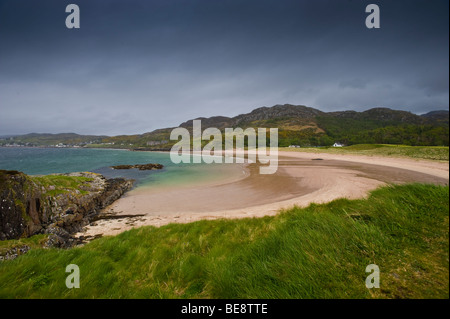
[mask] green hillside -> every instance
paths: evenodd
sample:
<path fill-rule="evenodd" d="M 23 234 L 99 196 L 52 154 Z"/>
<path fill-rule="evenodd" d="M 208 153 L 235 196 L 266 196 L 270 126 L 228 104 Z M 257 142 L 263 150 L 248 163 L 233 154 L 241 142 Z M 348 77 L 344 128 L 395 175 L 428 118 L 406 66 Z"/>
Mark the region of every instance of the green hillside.
<path fill-rule="evenodd" d="M 449 146 L 449 136 L 448 111 L 432 112 L 423 116 L 416 115 L 409 112 L 393 110 L 386 108 L 377 108 L 362 112 L 351 111 L 326 113 L 315 109 L 303 106 L 285 105 L 279 105 L 269 108 L 260 108 L 246 114 L 242 114 L 232 118 L 222 117 L 200 118 L 202 122 L 202 129 L 209 127 L 217 127 L 223 132 L 226 127 L 240 127 L 244 129 L 250 127 L 279 128 L 279 147 L 286 147 L 290 145 L 311 146 L 332 146 L 336 141 L 346 145 L 361 144 L 398 144 L 414 146 Z M 169 140 L 171 129 L 163 129 L 141 135 L 113 137 L 104 140 L 117 145 L 127 144 L 133 148 L 153 149 L 170 148 L 175 142 Z M 192 120 L 180 124 L 180 126 L 192 131 Z M 157 143 L 162 142 L 168 142 L 155 145 L 147 145 L 152 141 Z"/>
<path fill-rule="evenodd" d="M 449 146 L 449 111 L 434 111 L 420 116 L 406 111 L 393 110 L 388 108 L 375 108 L 362 112 L 351 111 L 333 112 L 325 112 L 312 108 L 300 105 L 291 105 L 287 104 L 258 108 L 249 113 L 243 114 L 233 117 L 218 116 L 207 118 L 202 118 L 202 128 L 217 127 L 223 132 L 226 127 L 256 128 L 261 127 L 279 129 L 279 147 L 286 147 L 290 145 L 309 146 L 331 146 L 337 141 L 346 145 L 361 144 L 398 144 L 416 146 Z M 61 144 L 69 146 L 122 148 L 131 149 L 168 150 L 177 141 L 170 141 L 170 133 L 173 128 L 163 128 L 151 132 L 134 135 L 124 135 L 111 137 L 101 136 L 85 136 L 74 134 L 31 134 L 9 138 L 0 139 L 0 145 L 15 144 L 33 146 L 45 146 Z M 179 125 L 192 131 L 192 119 Z"/>
<path fill-rule="evenodd" d="M 56 146 L 60 144 L 70 146 L 82 146 L 94 143 L 100 143 L 107 136 L 82 135 L 71 133 L 48 134 L 32 133 L 30 134 L 23 135 L 0 139 L 0 145 L 15 144 L 19 145 L 34 146 Z"/>

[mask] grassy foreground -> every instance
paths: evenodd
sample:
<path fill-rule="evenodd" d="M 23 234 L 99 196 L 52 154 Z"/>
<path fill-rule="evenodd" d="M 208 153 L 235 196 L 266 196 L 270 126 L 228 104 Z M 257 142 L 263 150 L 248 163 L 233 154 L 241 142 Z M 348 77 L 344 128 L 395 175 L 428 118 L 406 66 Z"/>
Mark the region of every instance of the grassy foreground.
<path fill-rule="evenodd" d="M 412 146 L 400 145 L 378 144 L 359 144 L 345 147 L 325 147 L 313 148 L 309 147 L 303 148 L 279 148 L 283 151 L 308 152 L 320 153 L 343 154 L 363 155 L 372 156 L 381 156 L 394 157 L 419 159 L 443 161 L 449 161 L 449 147 L 445 146 Z"/>
<path fill-rule="evenodd" d="M 17 259 L 0 263 L 0 298 L 449 298 L 449 187 L 412 184 L 380 188 L 364 200 L 336 200 L 331 203 L 287 210 L 273 217 L 232 220 L 200 221 L 188 224 L 172 224 L 158 228 L 144 227 L 125 232 L 117 236 L 98 239 L 82 247 L 67 250 L 49 249 L 34 249 Z M 68 289 L 65 285 L 67 264 L 77 264 L 80 269 L 80 288 Z M 366 267 L 371 263 L 380 267 L 380 288 L 366 289 Z"/>

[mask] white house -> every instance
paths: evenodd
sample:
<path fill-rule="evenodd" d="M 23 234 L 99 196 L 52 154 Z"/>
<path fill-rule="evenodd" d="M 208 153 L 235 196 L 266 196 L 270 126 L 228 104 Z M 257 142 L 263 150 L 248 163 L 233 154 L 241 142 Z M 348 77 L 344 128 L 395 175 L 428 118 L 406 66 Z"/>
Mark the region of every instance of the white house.
<path fill-rule="evenodd" d="M 344 146 L 340 143 L 336 142 L 333 144 L 333 147 L 342 147 Z"/>

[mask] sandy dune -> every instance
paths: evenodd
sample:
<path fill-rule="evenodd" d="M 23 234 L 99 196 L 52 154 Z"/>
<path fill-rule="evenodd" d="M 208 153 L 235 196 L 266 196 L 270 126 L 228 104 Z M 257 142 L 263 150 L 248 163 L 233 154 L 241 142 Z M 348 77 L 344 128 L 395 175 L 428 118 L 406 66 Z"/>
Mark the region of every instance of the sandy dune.
<path fill-rule="evenodd" d="M 319 203 L 327 202 L 339 198 L 347 198 L 352 199 L 365 197 L 372 190 L 385 183 L 395 183 L 418 182 L 440 184 L 449 184 L 449 168 L 448 163 L 395 158 L 291 152 L 279 152 L 279 169 L 274 175 L 260 175 L 258 164 L 249 164 L 244 167 L 240 164 L 229 165 L 230 173 L 234 178 L 187 187 L 139 188 L 130 192 L 105 210 L 104 214 L 113 218 L 102 219 L 87 227 L 85 232 L 77 234 L 82 236 L 113 235 L 129 229 L 146 225 L 161 226 L 173 222 L 184 223 L 204 219 L 256 217 L 276 214 L 281 209 L 295 206 L 306 206 L 312 202 Z M 242 174 L 235 174 L 238 170 Z"/>

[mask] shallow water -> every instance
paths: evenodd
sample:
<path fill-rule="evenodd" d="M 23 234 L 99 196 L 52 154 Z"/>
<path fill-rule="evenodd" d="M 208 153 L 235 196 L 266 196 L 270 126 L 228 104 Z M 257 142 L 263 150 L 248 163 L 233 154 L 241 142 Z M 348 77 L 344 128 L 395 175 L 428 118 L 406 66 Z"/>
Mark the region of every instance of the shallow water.
<path fill-rule="evenodd" d="M 124 150 L 100 149 L 56 148 L 0 148 L 0 169 L 21 171 L 29 175 L 41 175 L 57 173 L 67 173 L 85 171 L 99 173 L 108 178 L 122 177 L 136 180 L 139 187 L 145 186 L 149 187 L 154 186 L 160 187 L 166 185 L 170 186 L 206 182 L 227 178 L 234 174 L 238 175 L 243 172 L 235 169 L 214 169 L 218 164 L 205 164 L 183 163 L 175 164 L 171 161 L 169 153 L 157 152 L 137 152 Z M 163 170 L 141 171 L 137 169 L 123 170 L 114 170 L 109 166 L 125 164 L 145 164 L 148 163 L 159 163 L 165 165 Z"/>

